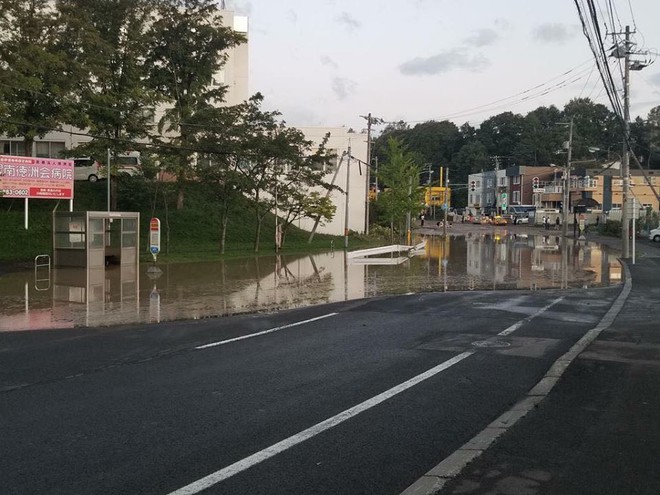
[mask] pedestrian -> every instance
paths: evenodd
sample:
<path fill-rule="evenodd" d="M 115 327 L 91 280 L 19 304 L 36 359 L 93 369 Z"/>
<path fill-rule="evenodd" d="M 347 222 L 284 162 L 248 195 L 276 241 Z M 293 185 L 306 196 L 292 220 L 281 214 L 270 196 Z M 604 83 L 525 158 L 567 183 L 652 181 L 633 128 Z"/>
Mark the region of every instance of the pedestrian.
<path fill-rule="evenodd" d="M 558 215 L 555 222 L 555 230 L 560 230 L 560 219 Z"/>
<path fill-rule="evenodd" d="M 421 222 L 421 227 L 423 227 L 424 226 L 425 216 L 424 214 L 421 214 L 420 218 Z"/>

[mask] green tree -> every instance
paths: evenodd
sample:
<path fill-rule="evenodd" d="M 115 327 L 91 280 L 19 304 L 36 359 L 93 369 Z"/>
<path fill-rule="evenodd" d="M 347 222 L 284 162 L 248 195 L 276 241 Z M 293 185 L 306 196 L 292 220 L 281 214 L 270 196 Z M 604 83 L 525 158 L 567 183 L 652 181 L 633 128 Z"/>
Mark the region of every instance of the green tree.
<path fill-rule="evenodd" d="M 482 123 L 477 132 L 477 138 L 486 148 L 489 154 L 505 157 L 511 156 L 514 150 L 519 143 L 523 132 L 525 122 L 522 115 L 509 112 L 504 112 L 489 118 Z"/>
<path fill-rule="evenodd" d="M 512 151 L 514 162 L 524 165 L 548 165 L 557 160 L 556 153 L 561 147 L 565 131 L 563 127 L 557 125 L 562 120 L 562 115 L 559 109 L 554 106 L 548 107 L 539 107 L 525 115 L 519 142 Z"/>
<path fill-rule="evenodd" d="M 199 157 L 196 169 L 197 177 L 210 187 L 220 206 L 220 253 L 225 254 L 227 228 L 234 207 L 239 204 L 247 187 L 244 174 L 241 173 L 241 166 L 247 163 L 244 140 L 247 132 L 246 128 L 241 125 L 241 112 L 245 111 L 245 104 L 239 106 L 210 108 L 205 113 L 205 120 L 207 125 L 198 136 L 197 146 L 204 151 Z"/>
<path fill-rule="evenodd" d="M 476 173 L 490 168 L 490 159 L 484 145 L 479 140 L 474 140 L 463 145 L 454 158 L 450 171 L 453 183 L 462 184 L 467 184 L 469 174 Z M 467 204 L 467 188 L 452 188 L 452 204 L 457 205 L 463 205 Z"/>
<path fill-rule="evenodd" d="M 289 135 L 290 141 L 289 145 L 295 151 L 287 162 L 283 173 L 277 177 L 277 208 L 281 211 L 282 245 L 284 244 L 289 227 L 296 221 L 303 218 L 315 218 L 321 223 L 332 220 L 336 211 L 336 206 L 329 197 L 329 193 L 334 190 L 339 190 L 338 186 L 330 184 L 326 179 L 326 169 L 337 156 L 329 154 L 326 147 L 330 135 L 328 132 L 318 147 L 312 153 L 312 142 L 305 140 L 302 132 L 298 131 Z"/>
<path fill-rule="evenodd" d="M 69 82 L 67 75 L 70 68 L 65 54 L 58 49 L 60 18 L 54 15 L 49 0 L 0 0 L 0 74 L 0 99 L 2 103 L 3 118 L 0 122 L 0 131 L 11 137 L 19 137 L 23 139 L 23 153 L 28 156 L 32 155 L 35 138 L 44 136 L 48 131 L 58 127 L 65 118 L 66 110 L 63 98 L 67 93 Z"/>
<path fill-rule="evenodd" d="M 595 103 L 587 98 L 575 98 L 565 105 L 563 112 L 563 121 L 568 122 L 573 117 L 574 127 L 572 150 L 572 155 L 574 160 L 581 160 L 594 158 L 588 149 L 597 147 L 603 150 L 610 150 L 620 156 L 622 148 L 622 126 L 615 114 L 604 105 Z M 568 131 L 564 126 L 563 141 L 568 141 Z"/>
<path fill-rule="evenodd" d="M 384 191 L 378 195 L 377 203 L 382 214 L 389 222 L 393 235 L 395 230 L 395 224 L 401 222 L 407 213 L 416 214 L 422 209 L 424 190 L 416 186 L 423 166 L 414 162 L 412 155 L 407 149 L 402 142 L 394 138 L 388 139 L 385 159 L 379 168 L 378 177 L 385 187 Z"/>
<path fill-rule="evenodd" d="M 226 50 L 246 41 L 244 36 L 223 25 L 220 9 L 214 0 L 161 0 L 150 35 L 151 43 L 148 47 L 147 60 L 151 68 L 149 83 L 157 92 L 165 97 L 171 106 L 165 112 L 159 123 L 159 131 L 172 133 L 171 142 L 180 147 L 170 172 L 176 175 L 179 187 L 176 207 L 181 210 L 184 201 L 183 186 L 193 176 L 194 160 L 193 145 L 205 124 L 203 117 L 205 110 L 222 102 L 227 88 L 223 85 L 215 84 L 214 77 L 226 62 L 227 56 Z"/>

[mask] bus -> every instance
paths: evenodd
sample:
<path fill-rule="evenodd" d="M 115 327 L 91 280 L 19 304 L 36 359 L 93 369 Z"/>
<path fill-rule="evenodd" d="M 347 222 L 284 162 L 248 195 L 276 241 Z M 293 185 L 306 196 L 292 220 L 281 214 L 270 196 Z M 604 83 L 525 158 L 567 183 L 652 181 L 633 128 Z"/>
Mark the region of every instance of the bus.
<path fill-rule="evenodd" d="M 537 207 L 534 205 L 508 205 L 508 214 L 512 217 L 516 217 L 518 222 L 523 223 L 528 223 L 531 217 L 533 221 L 535 215 Z"/>

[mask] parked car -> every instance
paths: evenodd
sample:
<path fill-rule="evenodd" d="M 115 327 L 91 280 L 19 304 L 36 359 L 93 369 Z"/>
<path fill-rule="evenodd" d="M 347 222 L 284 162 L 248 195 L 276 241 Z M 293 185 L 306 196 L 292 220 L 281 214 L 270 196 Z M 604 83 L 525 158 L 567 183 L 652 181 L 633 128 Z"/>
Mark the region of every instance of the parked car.
<path fill-rule="evenodd" d="M 87 180 L 90 182 L 95 182 L 99 180 L 100 175 L 100 170 L 102 167 L 99 162 L 90 157 L 73 158 L 74 164 L 74 180 Z"/>
<path fill-rule="evenodd" d="M 660 227 L 654 229 L 649 232 L 649 240 L 651 240 L 655 242 L 660 242 Z"/>
<path fill-rule="evenodd" d="M 90 182 L 95 182 L 102 178 L 105 178 L 105 172 L 103 164 L 91 157 L 79 157 L 73 158 L 74 164 L 74 180 L 86 180 Z M 117 155 L 115 161 L 116 169 L 116 173 L 124 173 L 133 176 L 140 173 L 141 162 L 139 152 L 129 152 Z M 113 167 L 113 176 L 114 174 L 115 167 Z"/>

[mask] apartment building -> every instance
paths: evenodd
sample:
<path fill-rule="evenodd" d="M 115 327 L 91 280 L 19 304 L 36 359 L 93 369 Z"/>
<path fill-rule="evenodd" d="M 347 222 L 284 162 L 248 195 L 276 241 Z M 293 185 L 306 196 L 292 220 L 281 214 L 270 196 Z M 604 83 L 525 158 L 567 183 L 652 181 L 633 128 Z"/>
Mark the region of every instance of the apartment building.
<path fill-rule="evenodd" d="M 246 100 L 249 96 L 249 46 L 248 17 L 237 14 L 229 10 L 221 10 L 223 25 L 230 26 L 236 31 L 241 33 L 248 38 L 248 42 L 229 49 L 226 64 L 213 77 L 213 85 L 227 85 L 225 100 L 222 105 L 234 105 Z M 31 155 L 36 157 L 51 158 L 61 157 L 64 150 L 72 149 L 81 144 L 91 141 L 91 137 L 87 136 L 85 131 L 69 125 L 64 125 L 61 131 L 48 133 L 42 138 L 36 138 Z M 11 155 L 26 155 L 22 138 L 9 138 L 5 136 L 0 136 L 0 154 Z M 162 117 L 168 106 L 164 104 L 150 110 L 154 117 L 154 124 Z"/>

